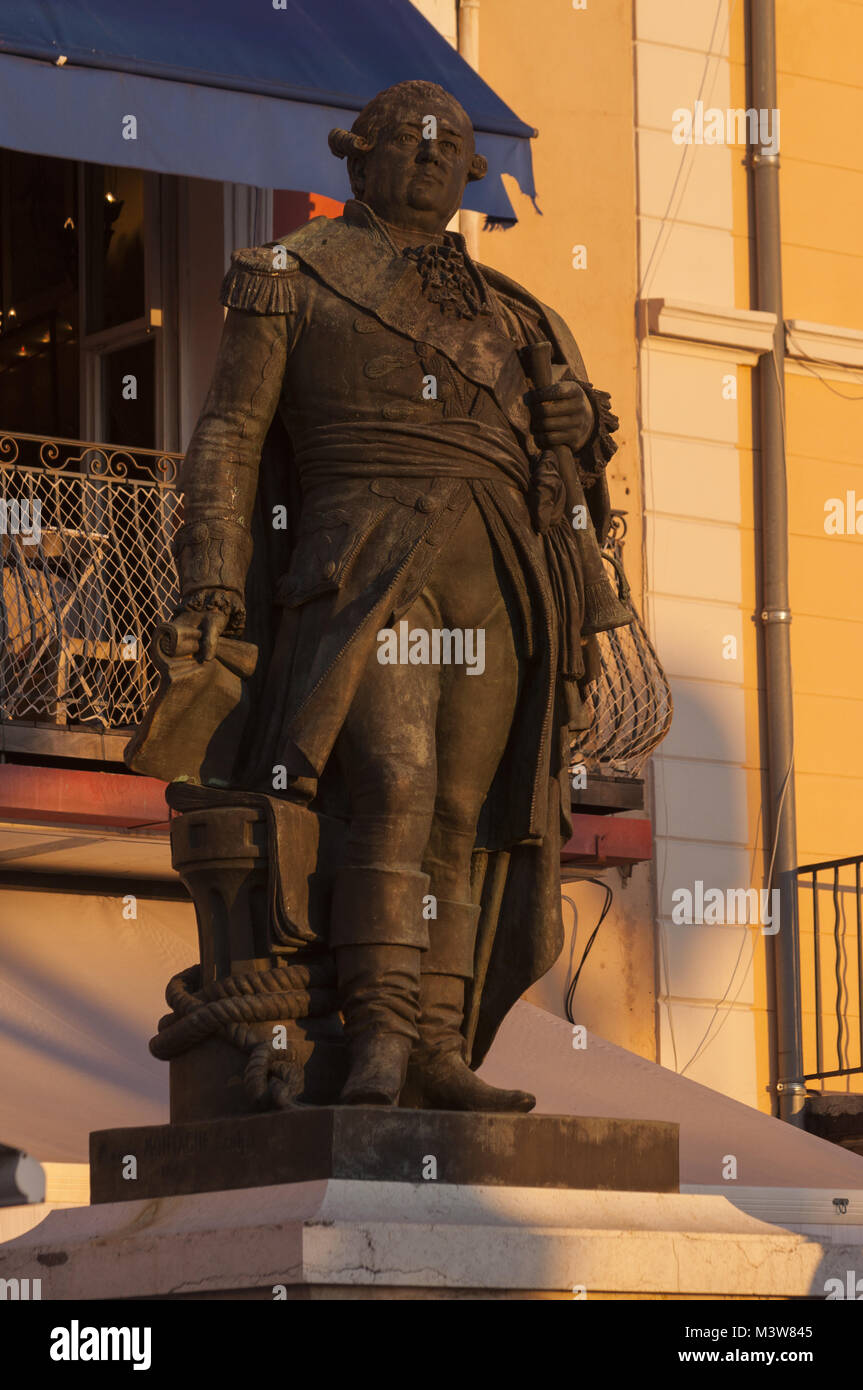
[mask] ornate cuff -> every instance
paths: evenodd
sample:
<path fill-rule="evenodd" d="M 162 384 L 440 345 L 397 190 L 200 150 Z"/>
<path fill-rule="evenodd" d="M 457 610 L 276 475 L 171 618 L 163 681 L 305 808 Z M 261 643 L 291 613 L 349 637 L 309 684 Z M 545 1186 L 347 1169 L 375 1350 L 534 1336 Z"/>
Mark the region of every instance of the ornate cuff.
<path fill-rule="evenodd" d="M 197 612 L 218 611 L 228 615 L 229 620 L 223 634 L 230 637 L 240 637 L 244 631 L 246 620 L 245 606 L 242 597 L 234 591 L 207 588 L 195 591 L 183 597 L 183 609 Z"/>
<path fill-rule="evenodd" d="M 611 409 L 611 401 L 610 394 L 592 386 L 590 382 L 580 381 L 580 385 L 590 400 L 594 410 L 595 421 L 592 435 L 578 452 L 578 461 L 584 477 L 584 486 L 590 486 L 597 478 L 617 451 L 619 445 L 610 437 L 619 427 L 619 420 Z"/>
<path fill-rule="evenodd" d="M 174 549 L 183 595 L 198 589 L 233 590 L 242 595 L 245 588 L 245 578 L 251 556 L 252 546 L 251 536 L 246 528 L 228 520 L 209 519 L 205 521 L 189 521 L 179 528 L 174 543 Z"/>

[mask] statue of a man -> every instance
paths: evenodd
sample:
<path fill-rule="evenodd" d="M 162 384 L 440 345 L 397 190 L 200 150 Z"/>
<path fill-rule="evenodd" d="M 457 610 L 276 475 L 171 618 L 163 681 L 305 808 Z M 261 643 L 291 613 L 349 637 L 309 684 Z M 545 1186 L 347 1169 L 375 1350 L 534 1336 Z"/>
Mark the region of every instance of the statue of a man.
<path fill-rule="evenodd" d="M 339 1103 L 528 1111 L 532 1095 L 490 1087 L 474 1074 L 501 1020 L 520 994 L 551 966 L 561 947 L 559 851 L 567 826 L 571 735 L 588 724 L 583 695 L 591 678 L 592 632 L 630 620 L 592 608 L 577 527 L 587 525 L 594 550 L 610 520 L 603 469 L 615 448 L 607 396 L 591 388 L 576 346 L 562 320 L 507 277 L 472 262 L 459 235 L 446 231 L 468 183 L 486 172 L 466 112 L 442 87 L 414 80 L 388 89 L 368 104 L 349 131 L 332 131 L 331 150 L 346 159 L 353 195 L 339 219 L 318 218 L 270 246 L 237 251 L 222 291 L 227 315 L 212 386 L 185 460 L 185 518 L 176 546 L 183 601 L 176 626 L 199 635 L 198 660 L 211 660 L 221 637 L 252 636 L 261 650 L 253 710 L 230 785 L 340 811 L 348 820 L 347 846 L 335 880 L 329 928 L 350 1067 Z M 538 389 L 525 373 L 525 348 L 551 343 L 551 384 Z M 554 459 L 569 449 L 588 506 L 579 520 Z"/>

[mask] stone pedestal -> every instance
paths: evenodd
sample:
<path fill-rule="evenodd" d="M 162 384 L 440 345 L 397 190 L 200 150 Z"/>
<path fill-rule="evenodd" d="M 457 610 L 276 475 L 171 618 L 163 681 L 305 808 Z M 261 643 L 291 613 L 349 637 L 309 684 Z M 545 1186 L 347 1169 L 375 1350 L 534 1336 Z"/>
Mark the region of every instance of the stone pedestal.
<path fill-rule="evenodd" d="M 678 1126 L 670 1123 L 569 1116 L 504 1115 L 356 1107 L 313 1107 L 233 1119 L 102 1131 L 91 1134 L 91 1202 L 100 1204 L 138 1198 L 162 1198 L 176 1195 L 332 1179 L 358 1181 L 542 1188 L 674 1192 L 679 1189 Z"/>
<path fill-rule="evenodd" d="M 743 1212 L 723 1196 L 679 1193 L 676 1124 L 563 1116 L 535 1116 L 325 1107 L 190 1124 L 104 1131 L 91 1136 L 92 1207 L 52 1212 L 40 1225 L 0 1247 L 0 1280 L 40 1280 L 43 1300 L 217 1300 L 730 1299 L 825 1298 L 829 1280 L 847 1281 L 847 1271 L 863 1269 L 863 1228 L 832 1227 L 796 1233 Z"/>
<path fill-rule="evenodd" d="M 860 1232 L 793 1233 L 740 1212 L 724 1197 L 481 1185 L 467 1187 L 430 1180 L 417 1183 L 326 1179 L 152 1200 L 127 1201 L 52 1213 L 40 1226 L 0 1247 L 0 1279 L 41 1279 L 42 1299 L 276 1300 L 669 1299 L 825 1299 L 828 1278 L 846 1282 L 847 1271 L 863 1269 Z"/>

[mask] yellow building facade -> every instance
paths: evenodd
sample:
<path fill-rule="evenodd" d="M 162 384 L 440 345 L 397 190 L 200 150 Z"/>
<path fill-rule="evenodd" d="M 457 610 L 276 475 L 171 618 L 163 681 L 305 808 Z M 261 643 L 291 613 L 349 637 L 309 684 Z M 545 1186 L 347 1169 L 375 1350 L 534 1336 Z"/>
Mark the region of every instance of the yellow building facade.
<path fill-rule="evenodd" d="M 481 0 L 469 18 L 482 77 L 540 131 L 534 150 L 539 213 L 508 183 L 520 221 L 513 230 L 480 232 L 479 258 L 505 271 L 564 314 L 579 341 L 593 381 L 610 391 L 621 422 L 619 451 L 608 469 L 613 505 L 628 512 L 627 571 L 674 692 L 674 726 L 650 764 L 655 861 L 624 878 L 612 869 L 603 874 L 616 896 L 579 982 L 574 1016 L 599 1034 L 763 1111 L 776 1111 L 772 926 L 765 919 L 697 925 L 674 921 L 680 891 L 764 889 L 771 851 L 764 829 L 765 770 L 758 602 L 758 442 L 753 407 L 755 367 L 771 349 L 773 319 L 753 308 L 751 204 L 747 110 L 747 6 L 740 0 L 537 1 L 527 13 L 515 0 Z M 781 0 L 776 10 L 778 114 L 766 113 L 767 133 L 779 139 L 784 298 L 786 422 L 798 864 L 856 856 L 863 852 L 863 752 L 854 734 L 863 711 L 863 536 L 856 531 L 856 498 L 863 500 L 863 453 L 856 428 L 863 397 L 863 173 L 857 132 L 863 117 L 863 5 L 845 0 Z M 825 1071 L 836 1067 L 836 1004 L 843 1015 L 845 1070 L 860 1065 L 854 870 L 818 894 L 823 934 L 842 937 L 839 967 L 822 941 L 820 993 Z M 556 1014 L 603 899 L 597 886 L 567 884 L 569 934 L 562 961 L 528 996 Z M 803 893 L 800 923 L 805 1072 L 816 1070 L 812 900 Z M 453 42 L 459 41 L 456 5 L 419 5 Z M 695 114 L 725 118 L 681 141 L 683 111 Z M 860 1089 L 860 1075 L 825 1082 L 829 1089 Z"/>

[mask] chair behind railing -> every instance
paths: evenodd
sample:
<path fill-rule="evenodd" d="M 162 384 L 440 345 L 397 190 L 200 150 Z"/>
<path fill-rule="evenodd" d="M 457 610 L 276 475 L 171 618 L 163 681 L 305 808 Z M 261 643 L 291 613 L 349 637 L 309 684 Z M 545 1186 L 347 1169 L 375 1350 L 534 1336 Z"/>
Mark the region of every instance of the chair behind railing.
<path fill-rule="evenodd" d="M 147 651 L 154 626 L 175 604 L 177 585 L 170 543 L 178 521 L 180 499 L 175 487 L 180 455 L 14 433 L 0 433 L 0 720 L 98 725 L 103 731 L 138 724 L 158 682 Z"/>

